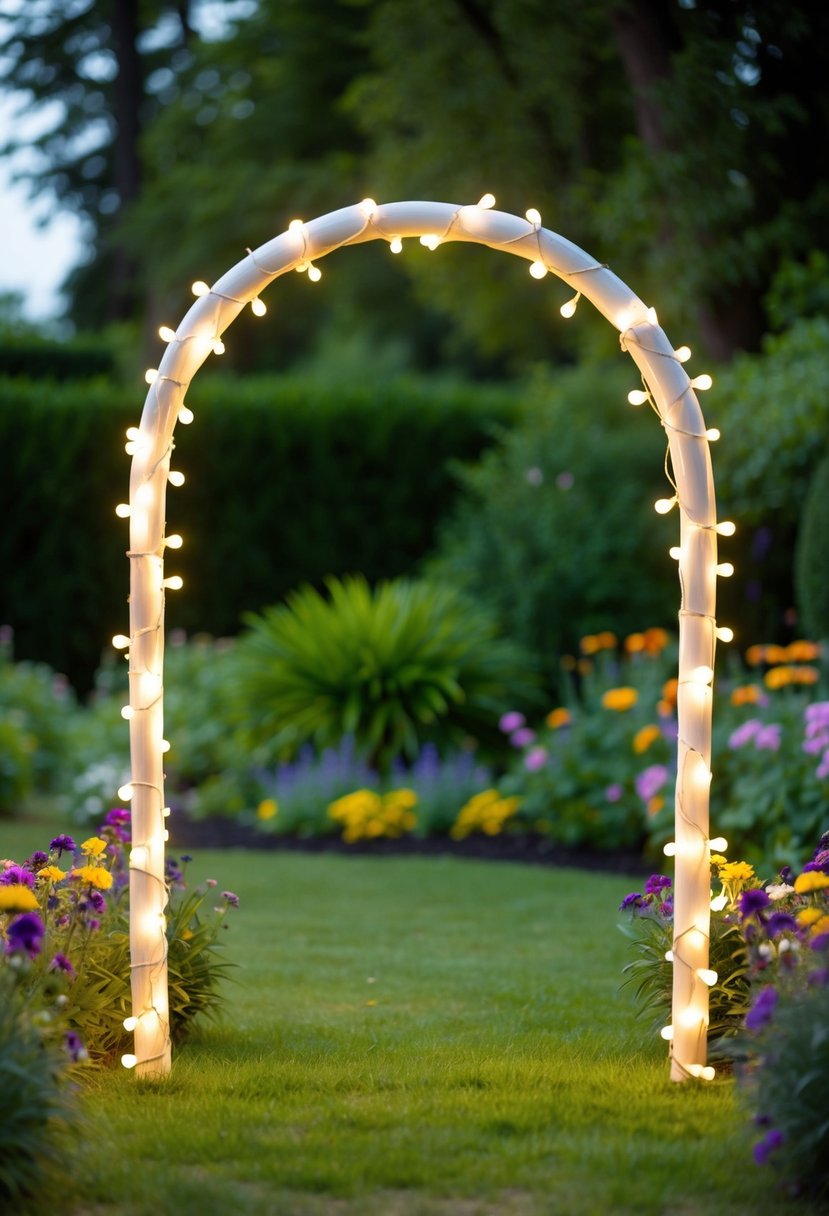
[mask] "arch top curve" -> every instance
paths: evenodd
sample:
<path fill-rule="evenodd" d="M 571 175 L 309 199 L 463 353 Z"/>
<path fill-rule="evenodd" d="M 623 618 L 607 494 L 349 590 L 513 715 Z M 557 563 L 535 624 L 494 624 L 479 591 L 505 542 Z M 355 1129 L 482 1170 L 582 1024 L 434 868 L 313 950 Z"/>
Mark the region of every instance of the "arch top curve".
<path fill-rule="evenodd" d="M 191 420 L 184 401 L 188 386 L 236 316 L 278 278 L 292 270 L 305 270 L 337 249 L 374 240 L 428 239 L 429 248 L 447 242 L 478 243 L 539 265 L 536 277 L 552 274 L 593 304 L 619 333 L 621 344 L 641 373 L 647 396 L 666 434 L 680 520 L 679 573 L 680 590 L 674 942 L 674 1016 L 671 1076 L 677 1080 L 706 1074 L 708 988 L 701 976 L 707 971 L 710 881 L 708 820 L 713 667 L 718 633 L 715 616 L 718 530 L 708 436 L 694 385 L 653 311 L 615 273 L 569 240 L 542 226 L 533 213 L 521 217 L 486 206 L 423 201 L 377 203 L 366 200 L 305 222 L 293 221 L 286 230 L 256 248 L 198 295 L 169 341 L 146 397 L 133 452 L 130 485 L 130 727 L 132 817 L 135 864 L 131 863 L 131 965 L 137 1063 L 143 1075 L 164 1075 L 170 1066 L 165 937 L 159 930 L 166 900 L 164 884 L 163 664 L 165 591 L 176 583 L 164 577 L 166 491 L 176 423 Z"/>

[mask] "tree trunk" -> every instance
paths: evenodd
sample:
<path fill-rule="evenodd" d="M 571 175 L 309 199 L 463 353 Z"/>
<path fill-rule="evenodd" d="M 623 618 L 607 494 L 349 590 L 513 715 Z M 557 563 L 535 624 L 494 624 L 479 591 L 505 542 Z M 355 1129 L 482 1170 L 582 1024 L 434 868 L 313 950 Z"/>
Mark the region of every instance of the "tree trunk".
<path fill-rule="evenodd" d="M 137 44 L 139 31 L 138 0 L 115 0 L 112 12 L 113 43 L 118 67 L 114 88 L 115 137 L 114 142 L 114 183 L 119 199 L 119 211 L 129 205 L 139 194 L 141 183 L 141 168 L 139 150 L 141 105 L 143 100 L 143 73 Z M 112 252 L 112 267 L 110 285 L 110 298 L 113 319 L 129 317 L 135 299 L 135 266 L 129 255 L 116 239 Z"/>

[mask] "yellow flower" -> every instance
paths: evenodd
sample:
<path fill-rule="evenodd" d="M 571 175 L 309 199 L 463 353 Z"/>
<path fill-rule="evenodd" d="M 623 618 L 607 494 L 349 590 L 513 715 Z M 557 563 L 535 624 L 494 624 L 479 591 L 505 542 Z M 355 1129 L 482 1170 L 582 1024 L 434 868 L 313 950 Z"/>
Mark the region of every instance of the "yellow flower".
<path fill-rule="evenodd" d="M 37 898 L 32 890 L 24 884 L 8 884 L 0 887 L 0 912 L 18 913 L 36 910 L 39 906 Z"/>
<path fill-rule="evenodd" d="M 646 629 L 643 635 L 643 649 L 649 654 L 658 655 L 668 645 L 669 639 L 669 635 L 664 629 L 656 627 Z"/>
<path fill-rule="evenodd" d="M 107 842 L 99 837 L 91 837 L 82 843 L 81 848 L 82 853 L 88 857 L 96 859 L 100 858 L 107 848 Z"/>
<path fill-rule="evenodd" d="M 661 732 L 659 727 L 653 724 L 642 727 L 636 734 L 633 739 L 632 744 L 633 751 L 637 754 L 643 754 L 655 741 L 661 737 Z"/>
<path fill-rule="evenodd" d="M 37 871 L 37 877 L 46 879 L 51 882 L 56 883 L 61 881 L 65 878 L 67 873 L 55 865 L 49 865 Z"/>
<path fill-rule="evenodd" d="M 600 649 L 612 649 L 616 647 L 618 641 L 616 635 L 610 631 L 604 631 L 595 636 Z"/>
<path fill-rule="evenodd" d="M 829 915 L 823 915 L 814 925 L 813 933 L 816 936 L 829 932 Z"/>
<path fill-rule="evenodd" d="M 816 923 L 822 919 L 822 912 L 817 907 L 807 907 L 797 914 L 797 920 L 800 925 L 804 927 L 808 927 Z"/>
<path fill-rule="evenodd" d="M 259 803 L 256 810 L 257 818 L 263 821 L 269 820 L 275 817 L 278 812 L 278 802 L 274 799 L 265 799 Z"/>
<path fill-rule="evenodd" d="M 724 883 L 747 883 L 756 877 L 754 869 L 750 864 L 739 861 L 733 862 L 726 862 L 719 867 L 719 874 L 720 880 Z"/>
<path fill-rule="evenodd" d="M 726 864 L 727 860 L 724 856 L 720 854 L 712 853 L 710 857 L 710 861 L 712 865 L 718 865 Z"/>
<path fill-rule="evenodd" d="M 820 657 L 821 653 L 821 646 L 817 643 L 801 639 L 791 642 L 787 648 L 788 659 L 792 662 L 812 662 Z"/>
<path fill-rule="evenodd" d="M 582 654 L 587 655 L 594 655 L 600 648 L 598 636 L 592 635 L 588 635 L 581 638 L 579 644 Z"/>
<path fill-rule="evenodd" d="M 819 871 L 806 871 L 797 877 L 794 884 L 794 889 L 798 894 L 802 894 L 812 892 L 829 888 L 829 875 Z"/>
<path fill-rule="evenodd" d="M 558 707 L 551 711 L 546 717 L 545 721 L 550 728 L 555 730 L 567 725 L 571 722 L 571 715 L 569 710 L 563 707 Z"/>
<path fill-rule="evenodd" d="M 645 647 L 645 638 L 643 633 L 634 633 L 626 637 L 624 644 L 625 649 L 629 654 L 640 653 Z"/>
<path fill-rule="evenodd" d="M 79 879 L 84 883 L 102 890 L 108 890 L 112 885 L 113 880 L 111 873 L 103 867 L 88 865 L 71 870 L 69 874 L 70 878 Z"/>
<path fill-rule="evenodd" d="M 520 802 L 518 797 L 503 798 L 496 789 L 490 788 L 475 795 L 462 807 L 450 832 L 453 839 L 462 839 L 475 831 L 482 831 L 489 835 L 495 835 L 500 832 L 505 822 L 517 812 Z"/>
<path fill-rule="evenodd" d="M 601 703 L 606 708 L 621 712 L 628 710 L 634 706 L 638 699 L 638 692 L 632 687 L 621 687 L 606 691 L 603 695 Z"/>
<path fill-rule="evenodd" d="M 766 648 L 762 645 L 752 645 L 746 652 L 746 661 L 751 666 L 758 666 L 764 662 Z"/>

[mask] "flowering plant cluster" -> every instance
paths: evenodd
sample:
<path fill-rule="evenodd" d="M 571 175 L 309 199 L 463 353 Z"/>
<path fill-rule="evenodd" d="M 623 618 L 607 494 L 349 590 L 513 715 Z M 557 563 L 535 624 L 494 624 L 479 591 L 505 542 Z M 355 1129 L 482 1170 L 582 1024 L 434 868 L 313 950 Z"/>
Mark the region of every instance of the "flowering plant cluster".
<path fill-rule="evenodd" d="M 503 831 L 505 824 L 515 816 L 520 806 L 520 799 L 516 797 L 504 797 L 495 788 L 489 788 L 473 796 L 461 809 L 450 833 L 452 839 L 461 840 L 475 832 L 481 832 L 490 836 L 498 835 Z"/>
<path fill-rule="evenodd" d="M 829 1121 L 825 1099 L 829 1088 L 829 831 L 798 875 L 785 866 L 775 881 L 762 883 L 750 864 L 712 855 L 711 939 L 710 966 L 718 977 L 710 992 L 709 1056 L 722 1062 L 739 1062 L 738 1079 L 761 1134 L 753 1149 L 756 1164 L 774 1163 L 800 1190 L 829 1191 Z M 653 874 L 643 892 L 631 892 L 620 904 L 632 917 L 622 928 L 633 940 L 638 957 L 625 967 L 626 983 L 633 984 L 643 1012 L 653 1013 L 656 1024 L 668 1021 L 670 1016 L 672 969 L 664 954 L 673 944 L 673 914 L 670 877 Z"/>
<path fill-rule="evenodd" d="M 52 839 L 47 852 L 37 851 L 20 863 L 7 859 L 0 863 L 0 969 L 13 975 L 18 989 L 53 1038 L 60 1038 L 69 1063 L 110 1060 L 125 1045 L 123 1022 L 130 1008 L 128 901 L 129 810 L 113 808 L 96 834 L 79 843 L 63 832 Z M 216 881 L 211 879 L 200 887 L 188 891 L 185 874 L 190 857 L 169 860 L 166 874 L 171 898 L 167 910 L 168 962 L 171 978 L 171 1030 L 180 1038 L 192 1017 L 200 1011 L 214 1012 L 219 998 L 218 983 L 227 966 L 214 956 L 225 910 L 239 903 L 234 893 L 224 891 L 212 915 L 205 916 L 203 906 Z"/>
<path fill-rule="evenodd" d="M 371 789 L 362 788 L 331 803 L 328 808 L 328 814 L 334 821 L 342 825 L 342 839 L 348 843 L 381 838 L 397 838 L 414 828 L 417 818 L 413 809 L 417 802 L 417 796 L 412 790 L 404 788 L 389 791 L 382 795 Z"/>

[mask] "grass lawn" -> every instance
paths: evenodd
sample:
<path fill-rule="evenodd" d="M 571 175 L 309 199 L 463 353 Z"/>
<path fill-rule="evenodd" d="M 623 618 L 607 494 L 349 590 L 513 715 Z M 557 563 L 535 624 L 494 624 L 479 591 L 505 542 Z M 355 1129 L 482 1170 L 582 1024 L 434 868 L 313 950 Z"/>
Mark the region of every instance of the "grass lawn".
<path fill-rule="evenodd" d="M 629 946 L 616 928 L 616 907 L 632 880 L 568 870 L 445 859 L 358 858 L 226 851 L 199 854 L 189 872 L 193 881 L 210 876 L 239 894 L 242 908 L 228 917 L 227 954 L 238 965 L 223 1023 L 205 1026 L 175 1054 L 173 1076 L 166 1083 L 142 1083 L 124 1070 L 89 1074 L 82 1139 L 73 1154 L 72 1180 L 42 1210 L 76 1216 L 201 1216 L 237 1212 L 259 1216 L 533 1216 L 537 1214 L 731 1216 L 818 1211 L 775 1196 L 774 1175 L 750 1161 L 751 1129 L 735 1105 L 732 1083 L 671 1084 L 663 1043 L 636 1019 L 630 996 L 618 989 Z M 0 853 L 19 856 L 43 844 L 43 830 L 17 823 L 0 827 Z"/>

